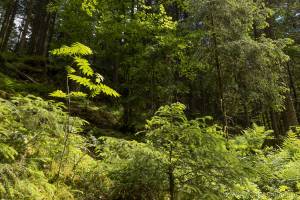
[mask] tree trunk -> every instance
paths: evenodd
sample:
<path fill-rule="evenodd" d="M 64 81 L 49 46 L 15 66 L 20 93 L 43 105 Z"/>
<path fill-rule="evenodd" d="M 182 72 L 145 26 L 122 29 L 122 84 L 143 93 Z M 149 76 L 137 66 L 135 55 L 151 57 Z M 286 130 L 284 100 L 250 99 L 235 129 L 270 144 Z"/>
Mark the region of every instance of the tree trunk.
<path fill-rule="evenodd" d="M 18 0 L 13 0 L 15 1 L 10 2 L 6 9 L 6 10 L 0 33 L 0 50 L 2 51 L 6 49 L 7 47 L 8 41 L 13 28 L 15 18 L 18 6 Z"/>
<path fill-rule="evenodd" d="M 267 119 L 266 121 L 264 113 L 261 113 L 261 120 L 264 127 L 268 130 L 269 129 L 268 126 Z"/>
<path fill-rule="evenodd" d="M 47 13 L 46 12 L 46 5 L 48 4 L 48 0 L 41 0 L 37 2 L 36 3 L 34 6 L 34 17 L 32 23 L 32 32 L 30 42 L 29 54 L 34 55 L 32 54 L 37 54 L 38 46 L 40 38 L 43 34 L 42 35 L 43 30 L 42 29 L 45 22 L 44 21 L 46 17 Z"/>
<path fill-rule="evenodd" d="M 35 7 L 35 16 L 33 20 L 32 27 L 32 34 L 30 42 L 30 49 L 28 53 L 32 55 L 36 55 L 43 56 L 47 57 L 48 53 L 48 46 L 49 44 L 52 27 L 55 23 L 55 18 L 56 18 L 54 13 L 48 13 L 47 10 L 47 6 L 50 2 L 50 0 L 40 0 Z"/>
<path fill-rule="evenodd" d="M 286 63 L 286 73 L 285 82 L 289 85 L 290 91 L 285 93 L 285 102 L 284 100 L 285 109 L 282 113 L 283 129 L 284 134 L 286 132 L 290 129 L 291 126 L 295 126 L 299 124 L 298 121 L 297 114 L 295 109 L 295 105 L 293 101 L 292 94 L 293 93 L 296 102 L 297 100 L 297 95 L 295 86 L 292 74 L 289 63 Z"/>
<path fill-rule="evenodd" d="M 217 74 L 217 85 L 218 97 L 219 103 L 218 101 L 219 107 L 219 112 L 220 112 L 223 119 L 224 125 L 223 129 L 225 133 L 226 131 L 227 133 L 227 129 L 228 123 L 227 118 L 226 109 L 224 101 L 224 89 L 223 82 L 222 71 L 220 62 L 219 58 L 218 45 L 217 37 L 215 32 L 214 31 L 212 37 L 213 43 L 214 61 L 215 66 Z M 214 26 L 214 17 L 215 16 L 211 15 L 211 24 L 213 28 Z"/>
<path fill-rule="evenodd" d="M 21 53 L 23 53 L 26 47 L 26 37 L 28 33 L 30 21 L 31 21 L 32 13 L 33 0 L 27 0 L 26 13 L 26 19 L 24 19 L 25 21 L 24 27 L 22 32 L 21 35 L 20 41 L 17 47 L 16 52 Z"/>
<path fill-rule="evenodd" d="M 290 126 L 298 125 L 298 121 L 296 112 L 294 106 L 294 105 L 290 92 L 289 92 L 285 94 L 285 109 L 281 114 L 281 118 L 277 116 L 277 130 L 274 129 L 275 136 L 276 134 L 282 134 L 283 134 L 288 130 Z M 271 17 L 270 17 L 266 20 L 269 25 L 265 28 L 264 33 L 265 31 L 266 36 L 272 39 L 276 39 L 276 34 L 274 30 L 273 31 L 275 19 Z M 283 76 L 285 80 L 290 82 L 290 84 L 286 84 L 291 86 L 292 77 L 291 74 L 290 69 L 288 64 L 287 67 L 287 72 L 283 74 Z M 271 7 L 272 1 L 268 0 L 267 2 L 266 0 L 266 5 L 268 5 L 268 7 Z M 271 116 L 272 120 L 272 127 L 275 122 Z M 289 80 L 286 79 L 286 77 L 289 77 Z M 280 138 L 279 135 L 278 136 L 277 138 Z M 278 126 L 279 127 L 281 128 L 279 130 Z"/>
<path fill-rule="evenodd" d="M 264 112 L 264 114 L 266 121 L 268 129 L 272 129 L 272 125 L 269 114 L 268 112 Z"/>
<path fill-rule="evenodd" d="M 272 110 L 271 112 L 270 110 L 270 113 L 271 125 L 274 132 L 275 137 L 277 141 L 280 139 L 280 130 L 278 126 L 279 125 L 279 121 L 277 115 L 277 113 Z"/>
<path fill-rule="evenodd" d="M 284 121 L 284 125 L 285 131 L 289 130 L 290 127 L 298 125 L 298 121 L 297 117 L 292 98 L 290 94 L 291 93 L 287 93 L 285 99 L 285 111 L 283 113 Z"/>
<path fill-rule="evenodd" d="M 168 172 L 169 182 L 169 190 L 170 200 L 175 200 L 175 186 L 174 171 L 172 164 L 172 160 L 173 152 L 172 146 L 170 147 L 169 158 L 169 163 L 170 161 L 169 166 Z"/>
<path fill-rule="evenodd" d="M 250 120 L 248 110 L 247 104 L 245 99 L 243 99 L 242 102 L 244 111 L 245 119 L 245 125 L 247 128 L 250 127 Z"/>
<path fill-rule="evenodd" d="M 172 169 L 169 169 L 169 186 L 170 200 L 175 200 L 175 196 L 174 192 L 175 188 L 174 185 L 175 185 L 174 181 L 174 177 Z"/>
<path fill-rule="evenodd" d="M 287 66 L 288 77 L 290 85 L 290 89 L 292 93 L 292 95 L 294 99 L 294 103 L 295 109 L 297 116 L 298 119 L 299 117 L 299 116 L 297 112 L 298 110 L 299 105 L 298 104 L 298 100 L 296 87 L 294 79 L 293 74 L 291 67 L 291 63 L 289 62 L 288 61 Z"/>

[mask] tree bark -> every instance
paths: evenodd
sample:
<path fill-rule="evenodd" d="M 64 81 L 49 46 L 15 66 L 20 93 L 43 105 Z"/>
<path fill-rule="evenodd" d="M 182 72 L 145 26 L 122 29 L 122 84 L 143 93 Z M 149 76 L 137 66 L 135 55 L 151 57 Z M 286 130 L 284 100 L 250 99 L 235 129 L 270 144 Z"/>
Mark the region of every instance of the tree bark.
<path fill-rule="evenodd" d="M 280 137 L 280 130 L 278 126 L 279 125 L 279 121 L 277 115 L 277 113 L 272 110 L 271 112 L 270 110 L 270 116 L 272 129 L 273 129 L 276 140 L 278 141 L 280 139 L 279 135 Z"/>
<path fill-rule="evenodd" d="M 249 116 L 247 104 L 245 99 L 243 99 L 242 102 L 244 111 L 245 119 L 245 125 L 247 128 L 250 127 L 250 117 Z"/>
<path fill-rule="evenodd" d="M 29 25 L 31 21 L 32 16 L 32 12 L 33 0 L 27 0 L 26 13 L 26 17 L 23 30 L 21 34 L 21 36 L 19 44 L 17 45 L 16 52 L 21 53 L 25 52 L 26 44 L 26 37 L 28 33 L 29 27 Z"/>
<path fill-rule="evenodd" d="M 292 93 L 292 95 L 294 99 L 294 104 L 296 112 L 296 114 L 298 114 L 297 111 L 299 106 L 298 103 L 298 99 L 296 87 L 293 75 L 291 68 L 291 63 L 289 62 L 288 61 L 287 66 L 288 77 L 290 85 L 290 89 Z M 297 118 L 299 118 L 299 115 L 297 115 Z"/>
<path fill-rule="evenodd" d="M 219 111 L 221 114 L 223 119 L 224 125 L 223 130 L 224 128 L 224 132 L 227 132 L 227 128 L 228 124 L 227 117 L 226 109 L 224 101 L 224 90 L 222 73 L 221 64 L 219 59 L 218 44 L 217 37 L 215 32 L 213 29 L 213 33 L 212 38 L 213 42 L 214 64 L 216 69 L 217 75 L 217 84 L 218 98 L 219 102 L 218 103 Z M 213 28 L 214 26 L 214 17 L 215 16 L 211 15 L 211 24 Z"/>
<path fill-rule="evenodd" d="M 170 147 L 169 158 L 169 162 L 170 162 L 168 171 L 169 181 L 169 190 L 170 200 L 175 200 L 175 186 L 174 171 L 172 164 L 173 150 L 172 146 Z"/>
<path fill-rule="evenodd" d="M 290 129 L 291 126 L 295 126 L 299 124 L 298 121 L 297 113 L 296 113 L 294 101 L 297 101 L 297 96 L 296 89 L 294 84 L 293 77 L 291 72 L 289 63 L 287 61 L 286 66 L 286 74 L 285 81 L 288 86 L 289 84 L 290 91 L 286 92 L 285 96 L 285 100 L 284 103 L 285 109 L 282 113 L 283 129 L 284 134 L 286 132 Z M 292 92 L 293 94 L 295 99 L 293 100 L 292 96 Z"/>
<path fill-rule="evenodd" d="M 34 11 L 35 16 L 33 20 L 32 27 L 32 34 L 30 42 L 30 49 L 28 53 L 32 55 L 35 55 L 47 57 L 48 53 L 48 47 L 50 39 L 51 31 L 53 29 L 52 26 L 54 26 L 56 17 L 55 18 L 56 13 L 49 13 L 47 10 L 47 6 L 50 2 L 50 0 L 40 0 L 35 7 L 35 13 Z"/>
<path fill-rule="evenodd" d="M 297 117 L 292 98 L 290 94 L 291 93 L 287 93 L 285 99 L 285 111 L 283 113 L 284 121 L 284 125 L 285 131 L 289 130 L 290 127 L 298 125 L 298 121 Z"/>
<path fill-rule="evenodd" d="M 15 17 L 17 12 L 18 4 L 18 0 L 13 0 L 15 1 L 10 2 L 7 7 L 6 10 L 3 22 L 1 27 L 0 36 L 0 50 L 2 51 L 6 49 L 7 47 L 8 41 L 13 28 Z"/>
<path fill-rule="evenodd" d="M 285 100 L 284 104 L 286 109 L 282 112 L 280 117 L 277 117 L 277 127 L 277 131 L 274 129 L 275 134 L 283 134 L 288 130 L 290 126 L 293 126 L 298 125 L 298 121 L 296 112 L 292 98 L 290 92 L 285 93 Z M 267 36 L 268 37 L 272 39 L 276 39 L 276 33 L 274 30 L 274 25 L 275 19 L 271 17 L 268 17 L 266 21 L 270 25 L 266 27 L 264 31 Z M 284 74 L 283 76 L 286 82 L 291 82 L 286 85 L 291 85 L 292 78 L 290 70 L 288 63 L 287 64 L 287 70 Z M 267 2 L 266 0 L 266 5 L 271 8 L 272 1 L 268 0 Z M 273 117 L 271 117 L 272 119 L 272 125 L 275 129 L 276 128 L 273 124 L 276 123 L 273 119 Z M 281 128 L 279 130 L 278 126 L 279 127 Z M 286 77 L 288 77 L 288 81 Z"/>

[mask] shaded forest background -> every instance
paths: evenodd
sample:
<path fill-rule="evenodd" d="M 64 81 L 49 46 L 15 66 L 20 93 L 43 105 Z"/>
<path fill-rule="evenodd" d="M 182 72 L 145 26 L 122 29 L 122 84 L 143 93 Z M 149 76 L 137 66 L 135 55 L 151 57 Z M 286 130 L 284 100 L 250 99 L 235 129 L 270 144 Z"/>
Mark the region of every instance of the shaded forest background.
<path fill-rule="evenodd" d="M 76 41 L 93 48 L 94 54 L 90 59 L 95 69 L 103 74 L 106 82 L 119 92 L 122 96 L 118 101 L 105 100 L 104 101 L 122 109 L 123 115 L 119 125 L 123 132 L 135 132 L 148 116 L 152 115 L 159 106 L 178 101 L 188 105 L 188 116 L 200 116 L 211 115 L 229 129 L 238 130 L 249 126 L 254 122 L 274 130 L 277 140 L 292 126 L 298 124 L 299 111 L 298 98 L 299 88 L 297 68 L 299 64 L 299 2 L 295 1 L 213 1 L 209 2 L 193 1 L 124 1 L 120 2 L 108 1 L 27 1 L 20 0 L 16 1 L 1 1 L 1 42 L 3 73 L 13 73 L 21 80 L 44 86 L 45 91 L 37 91 L 46 96 L 51 89 L 64 84 L 62 80 L 64 69 L 49 55 L 49 51 L 64 44 L 68 45 Z M 95 104 L 103 99 L 94 99 Z"/>

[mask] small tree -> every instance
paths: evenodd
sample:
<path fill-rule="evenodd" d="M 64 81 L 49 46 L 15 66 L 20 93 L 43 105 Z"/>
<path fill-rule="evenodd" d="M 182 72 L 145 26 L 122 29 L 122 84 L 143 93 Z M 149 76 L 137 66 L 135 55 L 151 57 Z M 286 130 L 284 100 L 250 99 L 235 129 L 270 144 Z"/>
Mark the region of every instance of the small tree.
<path fill-rule="evenodd" d="M 149 143 L 168 158 L 167 168 L 165 170 L 168 176 L 169 188 L 169 195 L 171 200 L 178 199 L 191 199 L 195 198 L 200 199 L 217 199 L 224 197 L 225 193 L 229 193 L 233 189 L 235 184 L 243 180 L 239 177 L 247 177 L 243 172 L 243 164 L 235 157 L 235 152 L 231 151 L 226 148 L 227 143 L 221 128 L 215 125 L 209 127 L 206 123 L 207 118 L 203 118 L 192 120 L 188 120 L 184 113 L 185 107 L 182 103 L 176 103 L 169 106 L 164 106 L 160 108 L 152 119 L 148 121 L 146 126 L 147 130 L 146 136 Z"/>
<path fill-rule="evenodd" d="M 109 96 L 116 97 L 120 96 L 116 91 L 101 82 L 105 81 L 101 74 L 97 73 L 91 68 L 90 64 L 87 59 L 83 58 L 83 56 L 87 56 L 93 54 L 92 50 L 88 47 L 80 43 L 75 43 L 70 46 L 64 46 L 58 49 L 51 51 L 52 56 L 57 56 L 70 57 L 72 60 L 72 64 L 67 66 L 66 65 L 67 77 L 67 82 L 66 80 L 67 87 L 67 91 L 57 90 L 51 93 L 50 96 L 55 97 L 67 99 L 68 111 L 70 115 L 71 98 L 79 98 L 94 97 L 102 93 Z M 58 173 L 58 178 L 60 173 L 62 165 L 63 158 L 68 144 L 68 140 L 70 132 L 70 119 L 68 114 L 67 126 L 64 143 L 64 148 L 62 153 L 60 165 Z M 79 85 L 85 87 L 85 91 L 70 91 L 70 80 L 73 81 Z"/>

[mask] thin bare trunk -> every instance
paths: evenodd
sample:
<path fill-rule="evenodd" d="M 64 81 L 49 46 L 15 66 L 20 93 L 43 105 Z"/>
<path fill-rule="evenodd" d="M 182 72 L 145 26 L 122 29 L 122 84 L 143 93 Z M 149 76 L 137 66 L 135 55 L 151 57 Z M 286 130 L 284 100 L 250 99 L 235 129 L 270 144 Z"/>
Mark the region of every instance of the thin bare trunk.
<path fill-rule="evenodd" d="M 298 125 L 298 121 L 295 109 L 294 108 L 293 101 L 291 96 L 290 93 L 288 93 L 286 94 L 285 103 L 285 111 L 283 112 L 284 122 L 284 126 L 286 132 L 291 126 L 295 126 Z"/>
<path fill-rule="evenodd" d="M 168 171 L 169 181 L 169 190 L 170 200 L 175 200 L 175 185 L 174 172 L 172 164 L 173 150 L 172 146 L 170 147 L 169 158 L 169 162 L 170 162 Z"/>

